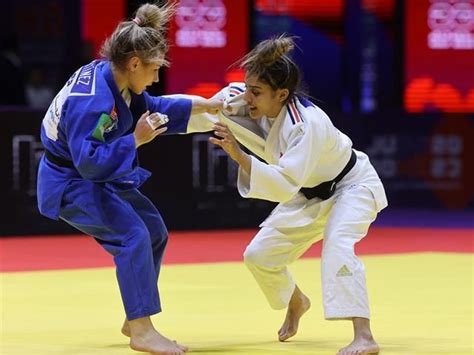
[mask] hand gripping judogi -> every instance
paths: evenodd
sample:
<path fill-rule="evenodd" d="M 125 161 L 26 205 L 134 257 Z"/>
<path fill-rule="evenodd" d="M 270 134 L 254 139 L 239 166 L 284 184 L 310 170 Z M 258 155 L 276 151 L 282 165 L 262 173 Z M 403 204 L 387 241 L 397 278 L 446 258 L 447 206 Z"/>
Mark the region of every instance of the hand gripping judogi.
<path fill-rule="evenodd" d="M 244 254 L 245 263 L 253 274 L 271 306 L 276 309 L 286 308 L 295 288 L 295 283 L 287 268 L 288 264 L 296 260 L 316 241 L 323 239 L 322 264 L 321 268 L 324 310 L 326 319 L 335 319 L 357 317 L 370 318 L 364 268 L 363 264 L 354 253 L 354 245 L 364 237 L 379 211 L 388 205 L 383 186 L 367 155 L 353 149 L 351 140 L 334 127 L 327 115 L 315 105 L 304 98 L 296 97 L 289 102 L 275 119 L 262 118 L 255 121 L 248 117 L 246 104 L 243 100 L 244 83 L 233 83 L 217 94 L 224 99 L 226 109 L 218 115 L 219 120 L 226 123 L 239 142 L 256 155 L 251 157 L 251 175 L 239 168 L 238 189 L 242 197 L 263 199 L 279 203 L 265 221 L 260 225 L 261 229 L 247 247 Z M 215 122 L 217 118 L 204 114 L 199 122 Z M 197 122 L 193 116 L 190 126 Z"/>
<path fill-rule="evenodd" d="M 157 284 L 161 261 L 167 240 L 167 230 L 159 212 L 151 202 L 136 189 L 152 174 L 138 166 L 133 129 L 138 118 L 146 111 L 163 113 L 169 117 L 167 133 L 186 133 L 192 102 L 188 99 L 152 97 L 146 93 L 135 95 L 128 92 L 121 94 L 114 81 L 109 63 L 104 61 L 94 61 L 75 72 L 53 101 L 44 118 L 41 130 L 41 139 L 46 150 L 40 162 L 38 177 L 38 203 L 40 212 L 49 218 L 62 220 L 96 239 L 114 258 L 120 290 L 128 321 L 160 312 L 161 308 Z"/>

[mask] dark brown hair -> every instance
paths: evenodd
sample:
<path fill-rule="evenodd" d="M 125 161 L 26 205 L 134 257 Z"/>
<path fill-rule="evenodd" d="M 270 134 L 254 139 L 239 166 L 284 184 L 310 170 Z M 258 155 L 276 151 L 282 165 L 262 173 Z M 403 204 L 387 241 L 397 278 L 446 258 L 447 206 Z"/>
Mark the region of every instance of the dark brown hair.
<path fill-rule="evenodd" d="M 128 60 L 134 56 L 138 56 L 144 63 L 148 63 L 161 55 L 165 55 L 168 49 L 168 45 L 166 37 L 166 25 L 174 14 L 176 7 L 176 2 L 171 2 L 163 6 L 148 3 L 140 6 L 136 12 L 134 19 L 128 21 L 124 21 L 119 24 L 111 36 L 107 38 L 102 47 L 100 52 L 101 56 L 109 60 L 119 68 L 123 69 Z M 166 59 L 162 65 L 168 65 Z"/>
<path fill-rule="evenodd" d="M 281 36 L 269 39 L 261 42 L 244 57 L 240 62 L 240 66 L 246 71 L 247 75 L 255 76 L 261 81 L 269 85 L 273 90 L 282 89 L 288 89 L 289 93 L 288 102 L 300 89 L 301 79 L 301 75 L 298 67 L 288 55 L 295 47 L 293 38 L 282 35 Z"/>

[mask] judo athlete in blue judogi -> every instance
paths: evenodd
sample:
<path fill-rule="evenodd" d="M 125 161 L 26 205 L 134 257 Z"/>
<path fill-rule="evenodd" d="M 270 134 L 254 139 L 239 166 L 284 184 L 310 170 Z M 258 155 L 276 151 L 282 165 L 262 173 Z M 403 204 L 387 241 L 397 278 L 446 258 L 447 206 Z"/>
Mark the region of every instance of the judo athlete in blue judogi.
<path fill-rule="evenodd" d="M 191 100 L 151 97 L 146 93 L 139 95 L 131 94 L 130 109 L 118 90 L 113 78 L 109 63 L 105 61 L 94 61 L 76 72 L 54 100 L 46 115 L 41 130 L 41 139 L 47 152 L 40 162 L 38 185 L 39 208 L 42 214 L 53 219 L 61 218 L 84 233 L 91 235 L 113 256 L 117 267 L 117 276 L 128 320 L 139 318 L 162 311 L 156 283 L 159 274 L 161 261 L 167 238 L 167 230 L 158 210 L 136 189 L 152 174 L 139 166 L 132 128 L 134 123 L 144 111 L 161 112 L 171 118 L 167 126 L 169 133 L 185 132 L 192 105 Z"/>
<path fill-rule="evenodd" d="M 153 23 L 151 14 L 159 12 L 161 21 L 168 19 L 173 8 L 147 4 L 141 7 L 133 21 L 124 21 L 106 42 L 102 51 L 106 60 L 96 60 L 76 71 L 54 99 L 45 115 L 41 129 L 41 139 L 46 151 L 40 162 L 38 177 L 38 203 L 40 212 L 49 218 L 62 220 L 81 231 L 94 237 L 97 242 L 114 257 L 118 282 L 127 318 L 121 332 L 131 337 L 130 346 L 135 350 L 179 355 L 188 349 L 163 336 L 154 329 L 149 317 L 161 311 L 160 299 L 157 284 L 161 263 L 167 240 L 167 230 L 158 210 L 138 189 L 152 173 L 138 166 L 137 148 L 165 131 L 170 134 L 186 133 L 191 113 L 213 112 L 222 105 L 216 100 L 153 97 L 144 91 L 147 86 L 158 81 L 158 69 L 166 63 L 164 57 L 167 47 L 160 23 Z M 157 119 L 157 112 L 167 115 L 169 119 L 167 126 L 154 130 L 145 119 Z"/>

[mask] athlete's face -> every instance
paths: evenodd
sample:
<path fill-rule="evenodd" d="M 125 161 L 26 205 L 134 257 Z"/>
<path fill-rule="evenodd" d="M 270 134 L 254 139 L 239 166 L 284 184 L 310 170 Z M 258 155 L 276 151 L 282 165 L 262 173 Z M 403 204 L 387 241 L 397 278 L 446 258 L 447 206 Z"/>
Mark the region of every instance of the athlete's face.
<path fill-rule="evenodd" d="M 248 103 L 249 109 L 249 114 L 251 118 L 256 119 L 260 118 L 263 116 L 272 117 L 276 117 L 284 104 L 289 92 L 288 89 L 280 89 L 274 90 L 267 84 L 261 81 L 255 76 L 251 76 L 247 75 L 245 79 L 246 89 L 244 95 L 244 100 Z"/>
<path fill-rule="evenodd" d="M 141 94 L 146 88 L 154 83 L 159 81 L 159 70 L 163 63 L 163 57 L 157 59 L 146 64 L 137 57 L 132 57 L 129 62 L 127 67 L 128 77 L 128 88 L 136 94 Z"/>

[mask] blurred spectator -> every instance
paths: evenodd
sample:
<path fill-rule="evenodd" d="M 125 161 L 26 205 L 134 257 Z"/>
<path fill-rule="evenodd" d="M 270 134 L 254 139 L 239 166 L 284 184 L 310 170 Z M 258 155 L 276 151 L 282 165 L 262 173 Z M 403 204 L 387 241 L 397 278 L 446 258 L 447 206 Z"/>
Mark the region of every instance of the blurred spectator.
<path fill-rule="evenodd" d="M 26 105 L 25 91 L 25 87 L 23 67 L 18 51 L 18 45 L 16 37 L 12 35 L 7 35 L 0 40 L 0 67 L 2 70 L 2 85 L 0 85 L 0 105 Z"/>
<path fill-rule="evenodd" d="M 95 49 L 93 41 L 85 40 L 82 42 L 80 54 L 81 66 L 89 63 L 93 60 L 95 59 Z"/>
<path fill-rule="evenodd" d="M 29 79 L 26 85 L 26 97 L 28 106 L 35 109 L 42 109 L 46 110 L 49 106 L 54 97 L 54 93 L 52 88 L 48 86 L 45 80 L 45 76 L 43 71 L 39 68 L 35 68 L 30 71 Z"/>
<path fill-rule="evenodd" d="M 91 41 L 87 40 L 83 40 L 80 44 L 80 48 L 76 56 L 71 60 L 69 69 L 68 73 L 68 77 L 74 72 L 81 67 L 91 62 L 95 59 L 95 49 L 94 45 Z"/>

